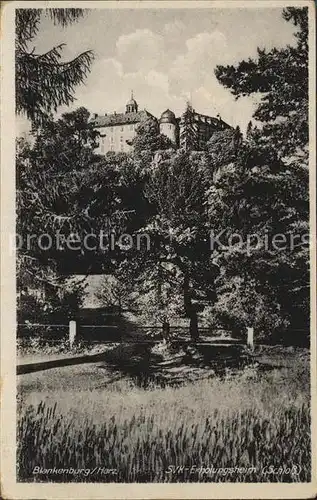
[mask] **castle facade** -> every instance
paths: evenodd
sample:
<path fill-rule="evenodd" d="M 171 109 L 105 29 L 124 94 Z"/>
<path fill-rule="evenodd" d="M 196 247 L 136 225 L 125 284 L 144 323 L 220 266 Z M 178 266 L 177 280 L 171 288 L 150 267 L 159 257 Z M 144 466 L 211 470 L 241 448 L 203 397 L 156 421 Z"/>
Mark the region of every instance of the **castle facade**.
<path fill-rule="evenodd" d="M 222 120 L 219 115 L 216 118 L 198 113 L 191 108 L 190 115 L 190 125 L 188 122 L 189 115 L 188 110 L 180 117 L 177 118 L 173 112 L 168 109 L 164 111 L 159 119 L 146 110 L 139 110 L 138 104 L 132 94 L 131 99 L 127 102 L 125 113 L 116 113 L 101 115 L 95 114 L 90 122 L 100 135 L 98 148 L 96 152 L 100 154 L 105 154 L 110 151 L 117 152 L 129 152 L 132 148 L 132 141 L 136 134 L 138 125 L 149 119 L 155 121 L 161 134 L 166 136 L 174 143 L 177 148 L 182 147 L 183 138 L 185 129 L 190 134 L 195 136 L 195 149 L 202 150 L 205 148 L 207 142 L 215 131 L 223 130 L 231 127 Z"/>

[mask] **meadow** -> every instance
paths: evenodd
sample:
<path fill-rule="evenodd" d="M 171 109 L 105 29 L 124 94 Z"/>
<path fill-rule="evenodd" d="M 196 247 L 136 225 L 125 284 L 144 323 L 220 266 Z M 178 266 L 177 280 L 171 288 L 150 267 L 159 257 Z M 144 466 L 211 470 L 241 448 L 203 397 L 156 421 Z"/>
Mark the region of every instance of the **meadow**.
<path fill-rule="evenodd" d="M 75 390 L 66 386 L 61 390 L 50 389 L 20 394 L 19 401 L 18 440 L 18 477 L 20 481 L 139 482 L 207 482 L 305 482 L 310 480 L 310 425 L 308 360 L 294 353 L 285 364 L 285 356 L 280 356 L 272 365 L 270 370 L 263 371 L 258 361 L 236 373 L 183 383 L 179 387 L 167 386 L 163 388 L 153 383 L 144 388 L 127 378 L 110 383 L 101 389 Z"/>

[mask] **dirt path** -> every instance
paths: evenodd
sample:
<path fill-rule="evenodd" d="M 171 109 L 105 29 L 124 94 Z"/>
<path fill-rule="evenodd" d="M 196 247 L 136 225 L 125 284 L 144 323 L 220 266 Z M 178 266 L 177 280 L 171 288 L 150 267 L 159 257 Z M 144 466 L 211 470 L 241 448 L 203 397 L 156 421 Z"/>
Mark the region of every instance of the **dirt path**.
<path fill-rule="evenodd" d="M 138 385 L 143 386 L 153 382 L 163 385 L 167 384 L 177 385 L 189 381 L 211 377 L 218 373 L 224 373 L 230 366 L 236 368 L 247 362 L 244 352 L 239 350 L 237 346 L 208 346 L 197 346 L 193 347 L 183 346 L 172 347 L 135 344 L 125 345 L 120 344 L 107 349 L 101 353 L 68 357 L 62 355 L 58 358 L 54 357 L 38 360 L 32 359 L 33 363 L 21 366 L 18 370 L 18 386 L 20 392 L 45 391 L 71 389 L 79 391 L 98 389 L 122 379 L 133 379 Z"/>

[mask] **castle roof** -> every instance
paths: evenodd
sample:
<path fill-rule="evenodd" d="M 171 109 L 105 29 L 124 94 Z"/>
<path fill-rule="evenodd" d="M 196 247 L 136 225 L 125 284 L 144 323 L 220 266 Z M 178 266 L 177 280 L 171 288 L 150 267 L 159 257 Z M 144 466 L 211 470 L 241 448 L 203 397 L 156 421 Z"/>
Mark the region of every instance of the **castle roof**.
<path fill-rule="evenodd" d="M 160 123 L 174 123 L 176 122 L 176 118 L 174 113 L 169 109 L 167 109 L 167 110 L 163 112 L 160 119 Z"/>
<path fill-rule="evenodd" d="M 104 115 L 98 115 L 89 122 L 96 127 L 110 126 L 117 125 L 132 124 L 141 122 L 146 120 L 150 118 L 157 119 L 153 115 L 146 110 L 141 110 L 143 111 L 124 113 L 116 113 Z"/>
<path fill-rule="evenodd" d="M 220 116 L 216 118 L 208 115 L 204 115 L 196 112 L 197 111 L 193 111 L 193 117 L 194 121 L 197 121 L 202 123 L 206 123 L 210 125 L 212 125 L 216 128 L 226 129 L 229 128 L 233 128 L 225 122 L 220 118 Z"/>

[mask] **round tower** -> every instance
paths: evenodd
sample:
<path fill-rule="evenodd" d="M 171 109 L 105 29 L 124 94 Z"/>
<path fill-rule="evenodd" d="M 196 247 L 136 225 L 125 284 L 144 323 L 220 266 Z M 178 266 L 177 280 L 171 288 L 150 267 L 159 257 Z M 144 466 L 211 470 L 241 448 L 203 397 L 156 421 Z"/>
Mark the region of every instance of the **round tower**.
<path fill-rule="evenodd" d="M 178 136 L 177 129 L 178 126 L 177 121 L 175 115 L 171 110 L 168 109 L 164 112 L 163 112 L 160 118 L 159 123 L 160 129 L 160 133 L 165 135 L 166 136 L 175 144 L 177 144 L 177 140 Z"/>

